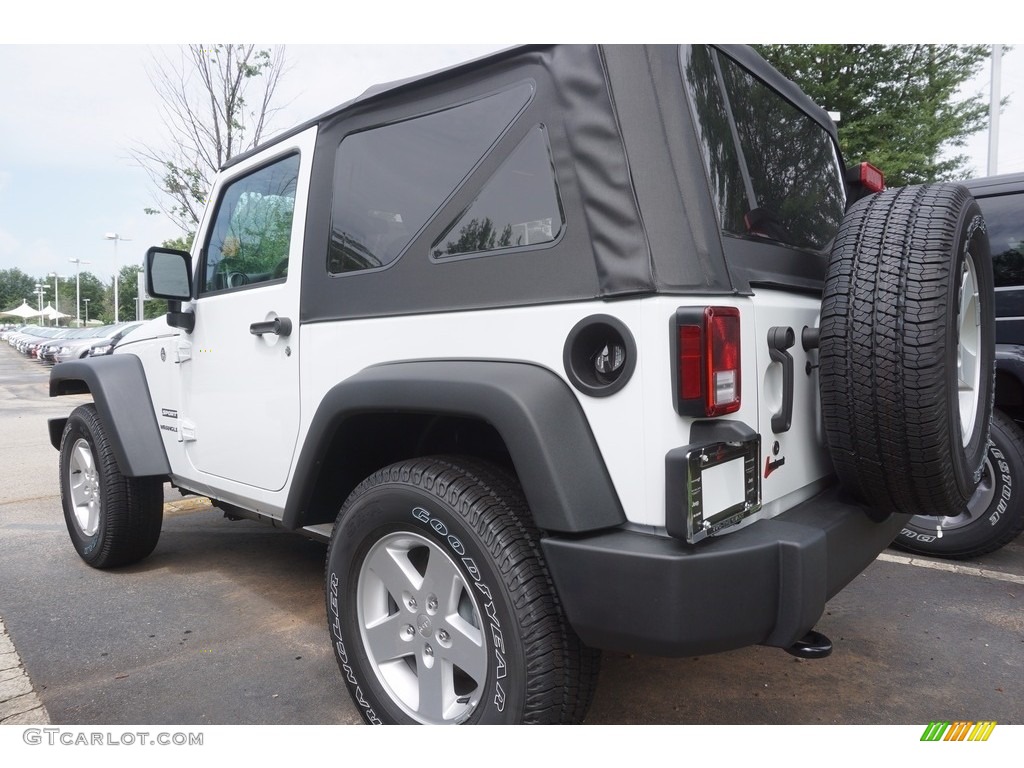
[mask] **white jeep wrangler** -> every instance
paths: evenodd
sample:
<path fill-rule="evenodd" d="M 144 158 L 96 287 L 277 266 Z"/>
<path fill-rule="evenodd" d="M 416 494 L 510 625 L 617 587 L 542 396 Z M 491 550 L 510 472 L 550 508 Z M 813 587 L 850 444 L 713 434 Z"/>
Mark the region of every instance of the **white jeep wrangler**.
<path fill-rule="evenodd" d="M 379 87 L 228 163 L 216 184 L 192 254 L 153 247 L 146 256 L 148 292 L 171 301 L 171 312 L 127 337 L 112 356 L 60 364 L 51 371 L 51 395 L 90 392 L 94 401 L 51 423 L 67 526 L 78 555 L 95 568 L 127 564 L 151 553 L 161 532 L 163 483 L 210 498 L 230 516 L 261 519 L 329 541 L 325 579 L 327 624 L 345 682 L 367 722 L 577 722 L 584 718 L 596 682 L 600 648 L 668 655 L 702 654 L 763 643 L 806 657 L 826 656 L 832 645 L 813 628 L 828 601 L 887 546 L 911 515 L 956 515 L 976 488 L 988 443 L 994 376 L 992 277 L 983 218 L 963 187 L 940 185 L 881 191 L 881 176 L 868 166 L 845 167 L 829 116 L 747 47 L 684 46 L 524 46 L 416 79 Z"/>

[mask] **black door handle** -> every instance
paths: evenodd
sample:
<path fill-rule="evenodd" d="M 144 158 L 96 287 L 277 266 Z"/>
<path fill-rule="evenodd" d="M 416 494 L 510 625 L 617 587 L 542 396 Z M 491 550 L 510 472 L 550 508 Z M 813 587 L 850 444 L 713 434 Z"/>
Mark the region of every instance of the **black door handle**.
<path fill-rule="evenodd" d="M 260 336 L 270 333 L 280 336 L 290 336 L 292 329 L 292 323 L 290 319 L 285 317 L 277 317 L 272 320 L 261 322 L 252 323 L 250 326 L 250 334 Z"/>

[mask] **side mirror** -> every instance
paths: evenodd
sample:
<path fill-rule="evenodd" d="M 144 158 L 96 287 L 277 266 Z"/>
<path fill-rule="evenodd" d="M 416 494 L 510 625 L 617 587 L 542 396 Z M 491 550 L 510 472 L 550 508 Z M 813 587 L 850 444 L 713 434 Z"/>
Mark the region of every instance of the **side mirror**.
<path fill-rule="evenodd" d="M 191 284 L 192 280 L 191 257 L 187 252 L 164 248 L 152 247 L 146 252 L 146 290 L 151 297 L 175 301 L 188 301 L 191 297 Z"/>
<path fill-rule="evenodd" d="M 152 247 L 146 252 L 146 290 L 151 297 L 169 300 L 167 321 L 170 326 L 181 328 L 190 334 L 193 330 L 195 323 L 194 313 L 181 311 L 181 302 L 191 300 L 192 272 L 191 255 L 186 252 L 168 248 Z"/>

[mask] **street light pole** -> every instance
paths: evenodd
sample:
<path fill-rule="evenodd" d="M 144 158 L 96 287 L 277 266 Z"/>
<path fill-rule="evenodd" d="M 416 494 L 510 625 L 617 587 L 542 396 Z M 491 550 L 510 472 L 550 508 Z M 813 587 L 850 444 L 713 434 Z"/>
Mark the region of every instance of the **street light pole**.
<path fill-rule="evenodd" d="M 83 264 L 92 264 L 88 261 L 84 261 L 79 258 L 73 258 L 68 261 L 76 264 L 76 325 L 81 328 L 81 317 L 80 276 L 80 266 Z"/>
<path fill-rule="evenodd" d="M 40 315 L 39 320 L 39 324 L 42 325 L 42 315 L 43 305 L 42 307 L 44 292 L 50 287 L 36 282 L 35 288 L 38 299 L 38 306 Z"/>
<path fill-rule="evenodd" d="M 104 235 L 104 239 L 110 240 L 114 240 L 114 323 L 119 322 L 118 278 L 118 269 L 117 246 L 118 241 L 130 241 L 130 239 L 124 238 L 115 232 L 109 232 Z"/>
<path fill-rule="evenodd" d="M 1001 43 L 991 46 L 991 75 L 989 121 L 988 165 L 987 170 L 988 175 L 996 175 L 998 166 L 999 126 L 1001 91 L 1001 76 L 1003 47 Z"/>
<path fill-rule="evenodd" d="M 54 278 L 54 308 L 55 318 L 54 316 L 55 325 L 59 326 L 59 285 L 58 281 L 62 278 L 56 272 L 48 274 Z"/>

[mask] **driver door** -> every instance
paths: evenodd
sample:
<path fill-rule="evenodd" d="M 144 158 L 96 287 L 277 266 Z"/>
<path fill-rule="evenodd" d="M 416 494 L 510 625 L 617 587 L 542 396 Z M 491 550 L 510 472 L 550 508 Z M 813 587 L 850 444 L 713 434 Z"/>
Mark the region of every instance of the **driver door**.
<path fill-rule="evenodd" d="M 180 434 L 189 461 L 199 480 L 218 488 L 232 489 L 217 478 L 270 492 L 284 488 L 293 461 L 300 416 L 299 383 L 299 273 L 306 203 L 315 129 L 310 129 L 276 150 L 273 156 L 254 157 L 238 166 L 236 173 L 218 183 L 213 218 L 205 227 L 196 276 L 195 329 L 179 353 L 183 378 L 183 417 Z M 245 496 L 244 487 L 234 491 Z"/>

